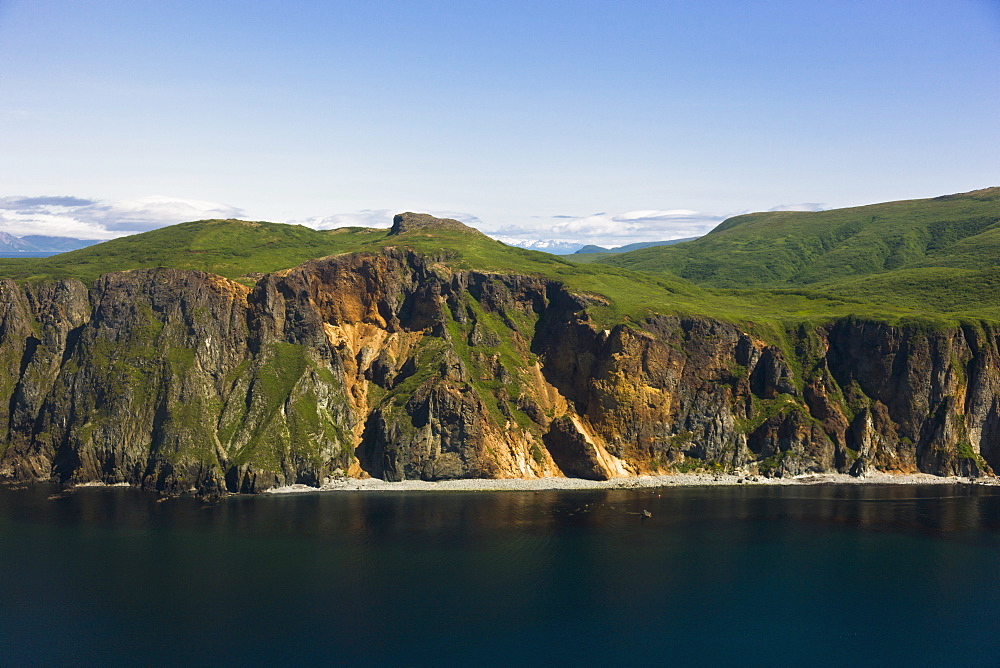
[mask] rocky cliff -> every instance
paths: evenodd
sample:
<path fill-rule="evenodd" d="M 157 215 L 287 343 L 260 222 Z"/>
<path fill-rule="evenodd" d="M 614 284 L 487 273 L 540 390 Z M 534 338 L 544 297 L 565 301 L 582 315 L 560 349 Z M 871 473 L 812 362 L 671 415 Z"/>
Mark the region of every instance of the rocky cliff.
<path fill-rule="evenodd" d="M 107 274 L 89 288 L 76 280 L 22 285 L 0 280 L 0 474 L 7 479 L 124 482 L 169 493 L 255 492 L 290 483 L 316 484 L 336 473 L 398 480 L 420 478 L 575 476 L 594 479 L 695 469 L 748 470 L 774 476 L 824 470 L 860 473 L 869 470 L 977 475 L 1000 463 L 1000 330 L 983 323 L 936 331 L 851 320 L 789 330 L 767 342 L 730 323 L 698 317 L 658 316 L 605 329 L 595 325 L 588 311 L 601 297 L 570 293 L 555 279 L 457 270 L 438 257 L 393 249 L 327 258 L 259 278 L 252 287 L 203 272 L 155 269 Z"/>

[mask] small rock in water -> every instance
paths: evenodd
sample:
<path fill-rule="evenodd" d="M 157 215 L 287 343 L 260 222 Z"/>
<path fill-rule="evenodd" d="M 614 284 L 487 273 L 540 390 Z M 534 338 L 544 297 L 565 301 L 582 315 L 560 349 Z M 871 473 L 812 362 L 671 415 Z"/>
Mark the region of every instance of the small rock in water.
<path fill-rule="evenodd" d="M 652 513 L 648 510 L 643 509 L 642 513 L 645 518 L 650 518 L 652 517 Z"/>

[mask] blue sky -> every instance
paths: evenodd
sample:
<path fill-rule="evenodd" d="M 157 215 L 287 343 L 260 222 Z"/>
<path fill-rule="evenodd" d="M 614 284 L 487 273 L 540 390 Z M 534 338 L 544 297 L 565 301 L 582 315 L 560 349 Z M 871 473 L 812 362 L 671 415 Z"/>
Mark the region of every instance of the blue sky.
<path fill-rule="evenodd" d="M 544 2 L 187 2 L 0 0 L 0 228 L 15 234 L 46 233 L 100 238 L 198 217 L 229 215 L 326 227 L 347 223 L 386 224 L 391 213 L 407 209 L 455 215 L 506 239 L 615 243 L 701 234 L 728 214 L 779 207 L 826 208 L 944 194 L 1000 184 L 1000 1 L 770 2 Z"/>

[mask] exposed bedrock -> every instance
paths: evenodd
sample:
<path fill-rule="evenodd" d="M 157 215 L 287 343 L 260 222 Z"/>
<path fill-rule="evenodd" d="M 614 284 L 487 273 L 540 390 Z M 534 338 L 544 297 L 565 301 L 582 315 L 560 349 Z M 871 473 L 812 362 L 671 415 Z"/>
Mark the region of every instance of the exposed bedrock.
<path fill-rule="evenodd" d="M 597 479 L 682 470 L 745 470 L 780 476 L 826 471 L 862 473 L 873 470 L 978 475 L 1000 465 L 1000 359 L 997 328 L 979 323 L 932 331 L 846 319 L 813 329 L 800 327 L 765 340 L 726 322 L 696 317 L 656 316 L 607 328 L 591 319 L 603 297 L 571 293 L 553 279 L 453 270 L 436 258 L 391 250 L 327 258 L 260 278 L 253 287 L 201 272 L 164 269 L 109 273 L 89 289 L 77 281 L 22 285 L 0 280 L 0 356 L 6 371 L 0 379 L 0 475 L 9 479 L 128 483 L 169 493 L 255 492 L 289 483 L 318 484 L 333 474 L 431 480 L 468 477 L 574 476 Z"/>

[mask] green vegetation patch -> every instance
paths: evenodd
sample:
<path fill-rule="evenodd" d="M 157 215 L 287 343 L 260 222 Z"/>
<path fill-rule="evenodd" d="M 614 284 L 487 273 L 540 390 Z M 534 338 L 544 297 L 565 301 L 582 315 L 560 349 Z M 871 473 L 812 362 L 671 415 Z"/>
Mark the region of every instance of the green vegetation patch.
<path fill-rule="evenodd" d="M 518 408 L 515 400 L 523 393 L 528 384 L 524 362 L 530 356 L 524 339 L 507 325 L 499 314 L 488 311 L 470 295 L 464 293 L 462 297 L 464 307 L 471 317 L 463 324 L 455 320 L 450 310 L 446 309 L 446 323 L 453 350 L 462 361 L 470 375 L 472 387 L 488 410 L 492 421 L 500 428 L 510 419 L 524 429 L 530 429 L 535 426 L 533 421 Z M 519 328 L 530 334 L 533 330 L 535 319 L 523 314 L 518 314 Z M 480 328 L 488 342 L 470 346 L 469 338 L 474 326 Z M 505 376 L 500 378 L 495 370 L 498 365 L 504 370 Z"/>
<path fill-rule="evenodd" d="M 749 434 L 753 432 L 770 419 L 775 416 L 792 412 L 800 412 L 807 416 L 807 412 L 803 406 L 797 402 L 795 398 L 787 394 L 780 394 L 774 399 L 764 399 L 754 396 L 752 398 L 752 417 L 744 419 L 736 419 L 736 429 L 745 434 Z"/>

